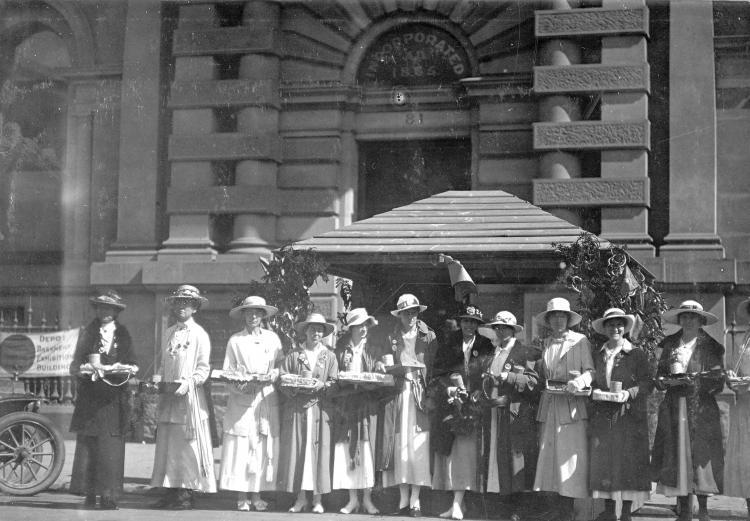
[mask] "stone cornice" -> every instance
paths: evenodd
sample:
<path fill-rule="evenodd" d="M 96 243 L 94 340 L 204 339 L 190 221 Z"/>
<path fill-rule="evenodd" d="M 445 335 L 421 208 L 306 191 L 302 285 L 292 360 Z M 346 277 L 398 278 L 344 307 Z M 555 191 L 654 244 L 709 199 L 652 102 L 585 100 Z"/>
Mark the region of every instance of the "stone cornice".
<path fill-rule="evenodd" d="M 262 22 L 252 22 L 242 26 L 195 30 L 178 29 L 174 31 L 172 52 L 174 56 L 202 56 L 235 54 L 239 53 L 250 54 L 264 54 L 279 55 L 281 46 L 279 42 L 279 33 L 273 26 Z"/>
<path fill-rule="evenodd" d="M 258 80 L 241 79 L 235 80 L 199 81 L 192 82 L 188 81 L 174 82 L 171 87 L 169 100 L 168 104 L 169 108 L 222 107 L 263 106 L 276 108 L 280 107 L 278 82 L 273 80 Z"/>

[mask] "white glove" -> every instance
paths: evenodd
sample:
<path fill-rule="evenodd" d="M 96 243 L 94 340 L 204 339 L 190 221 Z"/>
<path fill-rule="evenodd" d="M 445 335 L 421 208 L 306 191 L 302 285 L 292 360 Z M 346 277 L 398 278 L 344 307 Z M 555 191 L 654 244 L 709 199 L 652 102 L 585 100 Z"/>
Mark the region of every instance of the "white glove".
<path fill-rule="evenodd" d="M 177 390 L 175 391 L 175 395 L 179 396 L 183 396 L 186 395 L 189 389 L 189 384 L 190 386 L 189 380 L 182 380 L 181 384 Z"/>

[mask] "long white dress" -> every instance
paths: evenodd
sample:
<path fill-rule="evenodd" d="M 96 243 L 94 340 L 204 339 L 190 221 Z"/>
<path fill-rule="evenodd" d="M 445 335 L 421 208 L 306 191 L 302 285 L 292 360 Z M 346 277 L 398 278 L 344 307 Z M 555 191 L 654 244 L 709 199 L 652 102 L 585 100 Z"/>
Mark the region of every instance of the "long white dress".
<path fill-rule="evenodd" d="M 745 387 L 744 392 L 740 391 L 736 393 L 736 403 L 730 408 L 729 419 L 729 432 L 725 462 L 724 487 L 723 494 L 727 496 L 745 498 L 750 498 L 750 391 Z M 742 353 L 737 372 L 739 376 L 750 376 L 750 346 Z M 745 336 L 742 346 L 750 342 L 750 331 Z"/>
<path fill-rule="evenodd" d="M 229 397 L 224 420 L 224 432 L 219 485 L 221 489 L 249 492 L 276 490 L 276 479 L 278 470 L 279 438 L 279 411 L 278 396 L 273 384 L 249 384 L 242 390 L 229 385 Z M 234 374 L 268 374 L 275 368 L 282 355 L 282 348 L 278 335 L 268 330 L 260 329 L 259 333 L 251 333 L 246 330 L 234 334 L 228 341 L 223 370 Z"/>
<path fill-rule="evenodd" d="M 207 332 L 191 318 L 183 324 L 177 323 L 166 330 L 162 340 L 161 361 L 161 374 L 164 382 L 174 382 L 185 378 L 189 383 L 189 389 L 186 395 L 163 394 L 160 398 L 157 420 L 157 432 L 154 464 L 151 486 L 158 487 L 191 489 L 203 492 L 216 492 L 216 486 L 211 439 L 205 395 L 201 386 L 209 376 L 210 341 Z"/>

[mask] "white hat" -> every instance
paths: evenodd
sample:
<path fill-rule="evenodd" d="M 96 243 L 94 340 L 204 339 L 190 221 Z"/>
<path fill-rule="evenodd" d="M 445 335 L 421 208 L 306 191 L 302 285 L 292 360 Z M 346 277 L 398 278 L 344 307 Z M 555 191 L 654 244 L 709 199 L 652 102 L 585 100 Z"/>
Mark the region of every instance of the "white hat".
<path fill-rule="evenodd" d="M 378 324 L 378 322 L 373 316 L 369 315 L 365 308 L 354 308 L 347 313 L 345 319 L 345 324 L 344 324 L 347 328 L 352 326 L 356 326 L 368 322 L 370 326 L 374 326 Z"/>
<path fill-rule="evenodd" d="M 736 309 L 736 317 L 740 322 L 745 323 L 750 323 L 750 298 L 747 298 L 739 303 Z"/>
<path fill-rule="evenodd" d="M 510 327 L 514 329 L 516 333 L 523 331 L 523 326 L 518 325 L 516 318 L 511 312 L 507 311 L 500 311 L 494 316 L 493 320 L 484 325 L 488 327 L 497 326 L 505 326 Z"/>
<path fill-rule="evenodd" d="M 418 307 L 421 313 L 427 309 L 426 305 L 421 305 L 417 297 L 412 294 L 404 294 L 399 297 L 397 304 L 397 309 L 391 311 L 392 316 L 397 316 L 401 312 L 413 308 Z"/>
<path fill-rule="evenodd" d="M 208 299 L 202 296 L 199 290 L 194 286 L 185 284 L 180 286 L 165 298 L 165 302 L 170 303 L 175 300 L 180 299 L 187 299 L 192 300 L 199 305 L 206 303 Z"/>
<path fill-rule="evenodd" d="M 582 319 L 581 315 L 571 310 L 569 301 L 566 298 L 558 297 L 548 301 L 546 310 L 536 315 L 534 319 L 539 326 L 547 326 L 547 314 L 558 311 L 566 312 L 569 315 L 567 327 L 572 327 L 580 323 Z"/>
<path fill-rule="evenodd" d="M 229 316 L 236 319 L 240 318 L 245 309 L 260 309 L 264 311 L 266 315 L 266 318 L 273 316 L 278 312 L 278 308 L 266 304 L 265 299 L 259 296 L 247 296 L 241 303 L 230 310 Z"/>
<path fill-rule="evenodd" d="M 692 313 L 703 317 L 706 325 L 714 324 L 718 321 L 718 317 L 711 313 L 703 310 L 703 306 L 695 300 L 685 300 L 678 307 L 669 310 L 664 313 L 662 318 L 665 322 L 679 325 L 679 315 L 685 313 Z"/>
<path fill-rule="evenodd" d="M 632 329 L 635 323 L 635 319 L 634 315 L 626 314 L 622 309 L 616 308 L 609 308 L 604 312 L 602 317 L 593 321 L 592 324 L 592 328 L 598 333 L 606 336 L 606 332 L 604 328 L 606 321 L 613 319 L 622 319 L 626 322 L 625 333 L 629 333 Z"/>
<path fill-rule="evenodd" d="M 295 324 L 294 328 L 299 335 L 304 335 L 306 330 L 309 325 L 316 324 L 322 325 L 324 328 L 324 337 L 329 335 L 335 330 L 335 326 L 327 321 L 323 315 L 319 313 L 310 313 L 305 321 Z"/>

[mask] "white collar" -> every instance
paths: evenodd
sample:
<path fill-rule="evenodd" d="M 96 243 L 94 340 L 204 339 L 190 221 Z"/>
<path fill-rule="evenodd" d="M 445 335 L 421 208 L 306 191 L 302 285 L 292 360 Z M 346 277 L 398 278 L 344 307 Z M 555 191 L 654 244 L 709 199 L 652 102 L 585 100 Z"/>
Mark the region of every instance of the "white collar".
<path fill-rule="evenodd" d="M 116 325 L 115 321 L 112 321 L 108 323 L 100 326 L 100 331 L 103 333 L 112 333 L 116 330 Z"/>

